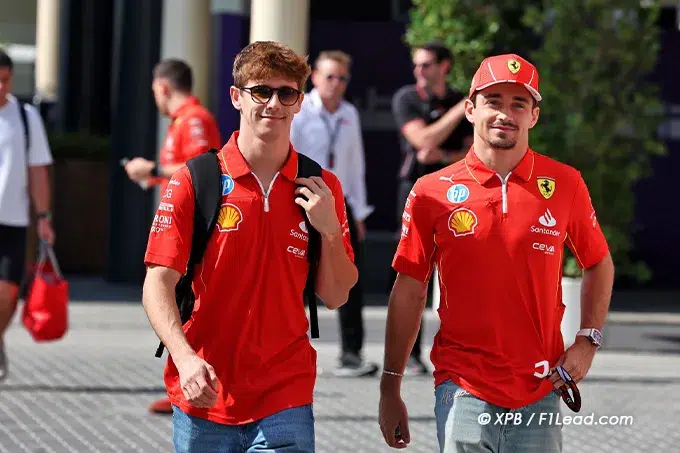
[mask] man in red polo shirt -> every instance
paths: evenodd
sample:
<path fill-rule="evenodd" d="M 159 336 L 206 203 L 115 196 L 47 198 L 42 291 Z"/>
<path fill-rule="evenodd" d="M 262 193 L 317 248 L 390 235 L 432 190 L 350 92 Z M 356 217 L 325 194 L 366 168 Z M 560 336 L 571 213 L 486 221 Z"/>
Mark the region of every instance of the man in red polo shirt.
<path fill-rule="evenodd" d="M 159 154 L 159 163 L 139 157 L 132 159 L 126 164 L 125 169 L 130 179 L 145 188 L 158 186 L 160 196 L 164 197 L 170 177 L 190 159 L 212 148 L 219 149 L 222 145 L 220 134 L 216 121 L 210 111 L 201 105 L 199 100 L 192 95 L 193 87 L 193 74 L 190 66 L 185 61 L 174 59 L 167 59 L 158 63 L 154 69 L 152 89 L 157 107 L 161 114 L 172 119 Z M 163 398 L 152 403 L 149 407 L 150 412 L 158 414 L 172 414 L 172 407 L 169 398 Z"/>
<path fill-rule="evenodd" d="M 220 148 L 222 143 L 218 126 L 211 112 L 200 104 L 199 99 L 192 95 L 193 85 L 193 75 L 190 67 L 185 61 L 174 59 L 166 59 L 156 65 L 152 85 L 155 101 L 160 113 L 172 119 L 159 155 L 159 163 L 139 157 L 132 159 L 126 164 L 125 169 L 130 179 L 148 188 L 159 184 L 160 195 L 163 195 L 170 177 L 191 158 L 212 148 Z"/>
<path fill-rule="evenodd" d="M 321 234 L 321 254 L 316 283 L 316 293 L 331 310 L 345 303 L 358 274 L 354 265 L 341 183 L 332 173 L 323 170 L 322 177 L 302 178 L 297 177 L 298 154 L 289 142 L 292 117 L 300 111 L 305 83 L 311 71 L 307 61 L 280 43 L 256 42 L 243 49 L 234 59 L 234 85 L 230 90 L 232 103 L 241 115 L 240 127 L 218 154 L 222 176 L 222 203 L 215 229 L 203 257 L 194 274 L 193 287 L 197 297 L 191 319 L 182 327 L 173 291 L 181 275 L 186 272 L 193 226 L 194 192 L 187 166 L 181 168 L 170 181 L 172 191 L 163 196 L 164 211 L 159 210 L 159 221 L 151 231 L 145 261 L 148 267 L 142 301 L 154 329 L 170 353 L 164 379 L 173 408 L 174 442 L 176 452 L 243 452 L 258 449 L 274 452 L 314 452 L 313 390 L 316 378 L 316 353 L 307 335 L 309 325 L 302 297 L 309 267 L 306 257 L 309 239 L 301 205 L 314 228 Z"/>
<path fill-rule="evenodd" d="M 577 170 L 532 151 L 528 145 L 529 130 L 538 122 L 539 108 L 538 72 L 532 64 L 517 55 L 501 55 L 485 59 L 474 76 L 466 105 L 466 117 L 475 126 L 474 145 L 462 161 L 417 180 L 410 194 L 404 211 L 401 239 L 392 265 L 399 274 L 391 295 L 388 313 L 384 368 L 381 383 L 380 424 L 386 443 L 400 449 L 410 442 L 406 409 L 400 395 L 401 378 L 424 308 L 426 286 L 434 264 L 438 266 L 441 295 L 439 314 L 442 322 L 430 356 L 435 367 L 437 433 L 441 452 L 560 452 L 562 443 L 560 426 L 550 425 L 546 414 L 560 412 L 560 398 L 550 390 L 565 385 L 551 370 L 560 364 L 577 382 L 586 375 L 599 345 L 613 285 L 613 263 L 583 179 Z M 560 297 L 564 243 L 571 249 L 583 270 L 582 329 L 574 344 L 565 351 L 560 329 L 564 306 Z M 510 412 L 521 413 L 523 424 L 496 423 Z M 485 424 L 484 412 L 492 418 Z M 527 423 L 535 413 L 534 423 Z"/>

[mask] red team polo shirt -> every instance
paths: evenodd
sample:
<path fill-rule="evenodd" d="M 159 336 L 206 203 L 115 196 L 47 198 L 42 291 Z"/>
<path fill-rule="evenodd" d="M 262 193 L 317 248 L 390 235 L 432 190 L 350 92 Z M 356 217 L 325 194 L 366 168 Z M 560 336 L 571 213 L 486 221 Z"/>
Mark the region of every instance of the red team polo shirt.
<path fill-rule="evenodd" d="M 166 136 L 159 154 L 159 162 L 161 166 L 181 164 L 211 148 L 219 149 L 222 145 L 220 134 L 217 124 L 211 112 L 201 105 L 198 99 L 192 96 L 172 114 L 172 121 L 168 128 Z M 159 184 L 162 195 L 165 190 L 169 179 L 161 177 L 152 178 L 152 185 Z"/>
<path fill-rule="evenodd" d="M 237 131 L 219 153 L 222 176 L 222 205 L 215 230 L 208 244 L 203 262 L 196 268 L 193 286 L 197 299 L 192 317 L 183 327 L 187 340 L 197 354 L 213 366 L 220 381 L 217 402 L 209 410 L 188 405 L 181 391 L 178 372 L 170 356 L 165 372 L 165 382 L 171 402 L 190 415 L 225 424 L 241 424 L 260 419 L 285 409 L 312 403 L 316 374 L 316 351 L 311 345 L 307 333 L 309 325 L 302 297 L 308 270 L 307 252 L 308 236 L 301 208 L 294 203 L 298 156 L 292 146 L 287 160 L 268 188 L 263 188 L 237 147 Z M 150 235 L 145 260 L 146 264 L 170 267 L 184 274 L 189 256 L 193 223 L 194 193 L 186 165 L 174 175 L 157 212 L 157 219 Z M 322 177 L 334 194 L 336 211 L 343 230 L 343 240 L 347 254 L 353 259 L 348 230 L 343 194 L 339 180 L 331 172 L 323 171 Z"/>
<path fill-rule="evenodd" d="M 485 166 L 471 149 L 464 159 L 442 170 L 420 178 L 409 195 L 403 216 L 402 235 L 393 263 L 395 270 L 427 283 L 434 264 L 438 267 L 441 296 L 439 311 L 441 326 L 436 336 L 431 354 L 436 385 L 449 379 L 475 396 L 501 407 L 516 408 L 538 401 L 552 390 L 552 385 L 547 379 L 534 375 L 545 371 L 540 362 L 547 361 L 552 367 L 565 350 L 560 328 L 565 307 L 562 302 L 561 284 L 564 243 L 572 250 L 581 268 L 588 269 L 608 254 L 608 246 L 596 218 L 585 183 L 577 170 L 529 150 L 505 181 Z"/>

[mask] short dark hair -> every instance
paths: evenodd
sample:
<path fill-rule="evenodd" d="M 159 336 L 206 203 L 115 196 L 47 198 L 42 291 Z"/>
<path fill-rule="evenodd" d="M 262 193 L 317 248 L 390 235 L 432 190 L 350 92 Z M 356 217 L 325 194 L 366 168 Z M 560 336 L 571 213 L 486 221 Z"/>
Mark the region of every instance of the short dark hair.
<path fill-rule="evenodd" d="M 14 67 L 13 61 L 9 55 L 4 51 L 0 48 L 0 68 L 9 68 L 10 71 L 13 71 L 13 65 Z"/>
<path fill-rule="evenodd" d="M 442 61 L 447 60 L 451 62 L 453 58 L 451 50 L 440 41 L 438 40 L 433 40 L 425 43 L 419 46 L 416 46 L 415 50 L 420 49 L 424 50 L 434 53 L 437 63 L 441 63 Z"/>
<path fill-rule="evenodd" d="M 165 59 L 158 63 L 154 69 L 153 77 L 165 79 L 177 90 L 186 93 L 191 93 L 193 88 L 193 80 L 192 69 L 185 61 L 177 59 Z"/>

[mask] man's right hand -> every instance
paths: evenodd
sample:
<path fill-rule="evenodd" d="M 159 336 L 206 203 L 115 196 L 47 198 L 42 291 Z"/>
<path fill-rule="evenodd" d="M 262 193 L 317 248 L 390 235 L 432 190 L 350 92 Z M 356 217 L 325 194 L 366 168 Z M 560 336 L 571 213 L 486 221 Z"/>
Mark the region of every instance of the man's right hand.
<path fill-rule="evenodd" d="M 381 396 L 379 406 L 379 423 L 385 441 L 390 447 L 400 449 L 406 448 L 410 442 L 410 434 L 408 424 L 408 416 L 406 407 L 399 393 L 391 391 L 381 391 Z"/>
<path fill-rule="evenodd" d="M 179 373 L 181 389 L 186 400 L 195 407 L 206 408 L 210 408 L 217 401 L 217 392 L 219 388 L 219 381 L 212 366 L 195 354 L 191 354 L 174 361 Z"/>

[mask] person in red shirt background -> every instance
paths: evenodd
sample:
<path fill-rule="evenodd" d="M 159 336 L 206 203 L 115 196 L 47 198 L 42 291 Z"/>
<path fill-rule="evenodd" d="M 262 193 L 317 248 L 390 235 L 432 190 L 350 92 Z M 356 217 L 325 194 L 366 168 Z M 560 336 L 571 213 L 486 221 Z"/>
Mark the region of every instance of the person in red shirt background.
<path fill-rule="evenodd" d="M 608 246 L 599 225 L 585 184 L 578 170 L 534 152 L 528 146 L 529 131 L 539 118 L 539 75 L 533 64 L 514 54 L 485 58 L 474 76 L 465 108 L 466 117 L 474 126 L 474 143 L 464 160 L 417 180 L 408 198 L 402 220 L 402 235 L 392 265 L 399 274 L 390 298 L 379 412 L 381 429 L 387 445 L 403 449 L 410 441 L 406 408 L 400 395 L 401 378 L 424 311 L 426 285 L 436 262 L 442 299 L 438 311 L 441 322 L 431 353 L 435 384 L 437 434 L 441 452 L 560 452 L 562 447 L 561 426 L 547 422 L 546 414 L 560 412 L 559 397 L 551 390 L 564 388 L 565 384 L 554 370 L 560 365 L 577 383 L 587 374 L 599 344 L 612 292 L 614 268 Z M 570 248 L 583 271 L 582 326 L 573 344 L 566 351 L 560 328 L 565 307 L 560 298 L 564 243 Z M 521 415 L 524 423 L 510 427 L 496 421 L 496 417 L 512 411 Z M 491 417 L 487 425 L 483 414 Z M 535 415 L 535 423 L 527 423 Z"/>
<path fill-rule="evenodd" d="M 159 186 L 162 195 L 171 176 L 190 159 L 212 148 L 218 149 L 223 145 L 216 120 L 210 111 L 200 104 L 199 99 L 192 95 L 193 85 L 193 76 L 191 68 L 185 61 L 174 59 L 165 59 L 155 66 L 152 88 L 156 104 L 161 114 L 172 119 L 159 155 L 159 163 L 139 157 L 133 158 L 124 167 L 130 179 L 147 187 Z"/>
<path fill-rule="evenodd" d="M 201 105 L 198 99 L 192 95 L 193 85 L 193 76 L 191 67 L 185 62 L 177 59 L 168 59 L 160 62 L 155 66 L 152 85 L 155 101 L 160 113 L 172 119 L 159 155 L 159 165 L 152 161 L 139 157 L 132 159 L 124 167 L 130 179 L 146 188 L 158 186 L 162 198 L 171 176 L 190 159 L 212 148 L 219 149 L 222 145 L 220 134 L 216 121 L 210 111 Z M 164 398 L 152 403 L 149 407 L 150 412 L 160 414 L 172 414 L 172 407 L 169 398 Z"/>
<path fill-rule="evenodd" d="M 298 155 L 290 143 L 290 128 L 294 115 L 300 111 L 304 85 L 311 72 L 307 60 L 280 43 L 256 42 L 243 49 L 234 60 L 234 85 L 230 90 L 232 104 L 241 113 L 240 126 L 218 154 L 222 178 L 222 202 L 215 229 L 192 279 L 196 300 L 191 318 L 183 327 L 175 300 L 175 286 L 187 268 L 193 228 L 194 192 L 189 171 L 185 165 L 171 178 L 172 191 L 165 194 L 149 238 L 145 262 L 147 268 L 142 301 L 152 326 L 170 353 L 164 378 L 173 409 L 174 444 L 177 453 L 266 450 L 273 452 L 314 452 L 313 390 L 316 379 L 316 353 L 308 337 L 309 324 L 302 298 L 309 266 L 306 256 L 309 237 L 301 206 L 321 238 L 321 253 L 316 284 L 317 295 L 330 310 L 345 304 L 350 289 L 357 281 L 341 184 L 336 176 L 324 170 L 321 177 L 297 178 Z"/>

